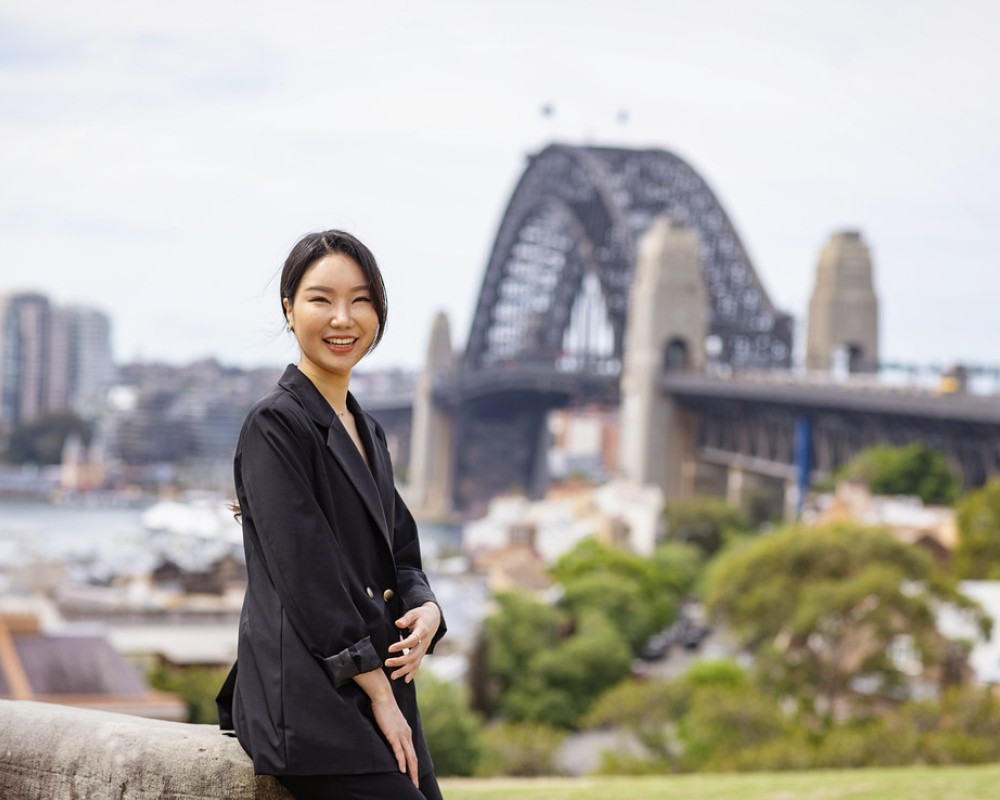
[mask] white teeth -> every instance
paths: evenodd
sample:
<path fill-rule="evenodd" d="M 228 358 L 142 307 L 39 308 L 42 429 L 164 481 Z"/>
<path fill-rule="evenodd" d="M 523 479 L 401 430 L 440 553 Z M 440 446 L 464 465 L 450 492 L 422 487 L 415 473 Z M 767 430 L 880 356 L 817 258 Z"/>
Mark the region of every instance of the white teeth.
<path fill-rule="evenodd" d="M 333 338 L 323 340 L 331 344 L 341 346 L 345 346 L 353 343 L 354 339 L 352 338 L 345 338 L 341 339 Z"/>

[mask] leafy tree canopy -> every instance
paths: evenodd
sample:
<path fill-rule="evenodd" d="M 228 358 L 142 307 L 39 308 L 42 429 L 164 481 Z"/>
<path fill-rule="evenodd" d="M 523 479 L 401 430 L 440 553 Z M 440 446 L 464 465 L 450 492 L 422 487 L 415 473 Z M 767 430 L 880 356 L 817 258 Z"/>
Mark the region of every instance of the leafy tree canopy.
<path fill-rule="evenodd" d="M 946 505 L 952 504 L 958 496 L 959 484 L 943 455 L 920 441 L 902 447 L 876 446 L 862 451 L 838 472 L 836 478 L 861 481 L 867 484 L 872 493 L 878 495 L 899 495 L 918 496 L 925 504 Z"/>
<path fill-rule="evenodd" d="M 749 542 L 743 548 L 723 554 L 710 566 L 706 581 L 706 604 L 712 614 L 723 617 L 757 655 L 757 668 L 764 681 L 781 693 L 793 696 L 825 713 L 843 714 L 859 696 L 895 698 L 904 679 L 907 659 L 932 676 L 949 655 L 948 643 L 936 629 L 934 608 L 942 603 L 951 603 L 972 613 L 985 631 L 990 622 L 980 607 L 963 596 L 920 550 L 897 541 L 885 530 L 850 526 L 816 528 L 790 528 Z M 857 680 L 864 679 L 863 691 Z"/>
<path fill-rule="evenodd" d="M 541 650 L 524 663 L 521 677 L 502 698 L 500 708 L 507 717 L 516 721 L 534 721 L 560 728 L 573 728 L 603 692 L 623 679 L 630 672 L 631 652 L 623 637 L 603 614 L 589 614 L 579 625 L 577 631 L 553 649 Z"/>
<path fill-rule="evenodd" d="M 513 593 L 500 593 L 494 598 L 498 609 L 485 620 L 483 630 L 487 647 L 485 662 L 486 673 L 496 693 L 502 694 L 523 677 L 525 666 L 536 653 L 552 649 L 561 640 L 569 626 L 569 620 L 565 612 L 525 595 Z"/>
<path fill-rule="evenodd" d="M 959 541 L 953 555 L 953 570 L 960 579 L 1000 579 L 1000 478 L 996 478 L 982 488 L 967 495 L 957 506 L 957 518 L 959 530 Z"/>
<path fill-rule="evenodd" d="M 709 556 L 713 555 L 732 539 L 735 535 L 749 531 L 750 525 L 742 511 L 719 498 L 705 496 L 671 502 L 666 509 L 668 536 L 670 541 L 693 545 Z"/>
<path fill-rule="evenodd" d="M 654 632 L 673 621 L 679 601 L 690 591 L 700 572 L 699 556 L 693 548 L 671 544 L 660 545 L 650 559 L 602 544 L 594 538 L 587 538 L 560 558 L 550 571 L 564 589 L 563 603 L 575 620 L 589 611 L 601 612 L 622 631 L 633 650 L 638 650 Z"/>

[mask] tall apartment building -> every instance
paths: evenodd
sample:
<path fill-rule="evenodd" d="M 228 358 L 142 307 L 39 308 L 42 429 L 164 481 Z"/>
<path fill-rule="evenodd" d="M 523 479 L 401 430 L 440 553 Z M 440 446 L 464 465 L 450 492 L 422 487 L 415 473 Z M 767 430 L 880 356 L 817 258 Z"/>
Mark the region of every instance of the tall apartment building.
<path fill-rule="evenodd" d="M 98 412 L 101 395 L 114 376 L 110 345 L 110 326 L 106 315 L 93 309 L 78 307 L 53 307 L 46 296 L 35 293 L 13 293 L 0 297 L 0 426 L 8 428 L 50 412 L 72 410 L 83 417 L 93 417 Z"/>
<path fill-rule="evenodd" d="M 70 316 L 68 350 L 68 406 L 78 415 L 86 419 L 95 418 L 100 411 L 105 391 L 115 378 L 111 347 L 111 330 L 109 318 L 102 312 L 87 307 L 71 307 L 66 309 Z"/>

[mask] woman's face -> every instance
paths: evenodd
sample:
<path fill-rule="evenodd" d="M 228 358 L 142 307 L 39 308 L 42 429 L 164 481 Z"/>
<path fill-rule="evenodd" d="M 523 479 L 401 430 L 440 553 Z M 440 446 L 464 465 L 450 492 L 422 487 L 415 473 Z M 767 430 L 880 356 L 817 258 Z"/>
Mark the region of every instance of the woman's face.
<path fill-rule="evenodd" d="M 291 302 L 284 300 L 287 321 L 295 335 L 301 350 L 299 369 L 315 381 L 327 380 L 332 377 L 349 377 L 351 370 L 370 349 L 378 329 L 378 320 L 367 281 L 359 265 L 350 257 L 340 253 L 333 253 L 318 260 L 305 271 Z"/>

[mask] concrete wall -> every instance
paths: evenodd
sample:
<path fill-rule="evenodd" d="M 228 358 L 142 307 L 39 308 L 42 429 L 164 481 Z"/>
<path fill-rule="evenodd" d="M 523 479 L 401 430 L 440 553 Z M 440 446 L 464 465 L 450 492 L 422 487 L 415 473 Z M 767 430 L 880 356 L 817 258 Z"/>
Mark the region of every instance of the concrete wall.
<path fill-rule="evenodd" d="M 223 736 L 216 726 L 183 724 L 26 701 L 0 701 L 0 797 L 4 800 L 228 800 L 291 800 L 291 796 L 271 777 L 254 777 L 251 762 L 234 737 Z"/>

